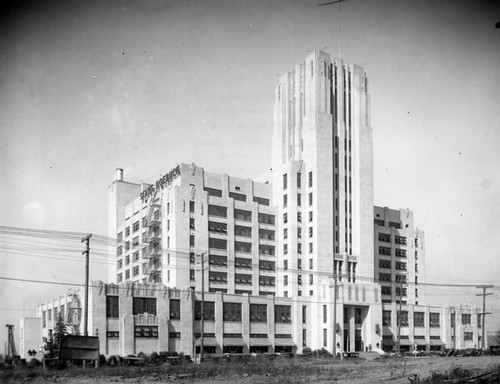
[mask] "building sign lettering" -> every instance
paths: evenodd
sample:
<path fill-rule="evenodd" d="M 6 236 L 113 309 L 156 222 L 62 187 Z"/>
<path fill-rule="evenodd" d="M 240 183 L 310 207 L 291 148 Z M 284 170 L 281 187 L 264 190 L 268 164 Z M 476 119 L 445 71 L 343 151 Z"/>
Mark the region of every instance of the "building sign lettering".
<path fill-rule="evenodd" d="M 166 174 L 164 176 L 157 180 L 155 184 L 151 185 L 146 189 L 140 193 L 140 197 L 143 203 L 146 203 L 151 196 L 155 196 L 158 190 L 164 188 L 172 183 L 172 181 L 180 175 L 180 166 L 178 165 L 172 169 Z"/>

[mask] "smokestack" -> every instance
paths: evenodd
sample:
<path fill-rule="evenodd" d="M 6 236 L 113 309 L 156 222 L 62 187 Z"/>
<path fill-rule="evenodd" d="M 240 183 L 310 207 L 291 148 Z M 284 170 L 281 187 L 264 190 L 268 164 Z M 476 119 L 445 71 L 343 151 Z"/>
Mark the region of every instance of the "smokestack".
<path fill-rule="evenodd" d="M 117 168 L 116 171 L 116 181 L 123 181 L 123 169 L 119 168 Z"/>

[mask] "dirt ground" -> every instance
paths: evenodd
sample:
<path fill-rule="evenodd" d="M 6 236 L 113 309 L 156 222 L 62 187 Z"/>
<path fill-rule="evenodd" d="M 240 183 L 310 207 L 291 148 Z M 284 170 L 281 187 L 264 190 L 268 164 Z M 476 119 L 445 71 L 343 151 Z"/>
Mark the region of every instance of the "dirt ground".
<path fill-rule="evenodd" d="M 317 361 L 313 364 L 318 368 L 318 374 L 300 374 L 300 364 L 312 364 L 306 361 L 300 361 L 289 363 L 292 369 L 294 364 L 299 364 L 296 368 L 298 374 L 288 375 L 282 377 L 270 374 L 260 375 L 255 375 L 244 373 L 236 373 L 223 377 L 213 377 L 202 379 L 194 378 L 188 375 L 171 375 L 167 369 L 158 373 L 147 373 L 143 376 L 137 377 L 128 377 L 127 371 L 122 370 L 119 376 L 100 375 L 98 371 L 90 372 L 93 377 L 84 376 L 68 377 L 63 370 L 43 377 L 42 376 L 13 379 L 3 382 L 43 384 L 50 383 L 87 384 L 101 383 L 105 384 L 116 383 L 139 384 L 150 384 L 162 382 L 170 382 L 196 384 L 200 383 L 207 384 L 239 383 L 243 384 L 312 383 L 318 384 L 333 383 L 366 384 L 383 383 L 408 384 L 410 375 L 416 374 L 422 379 L 428 377 L 434 372 L 445 372 L 458 367 L 465 369 L 491 369 L 500 365 L 500 356 L 484 356 L 480 357 L 455 357 L 449 358 L 437 357 L 399 358 L 364 360 L 325 361 L 319 365 Z M 126 368 L 133 371 L 135 368 Z"/>

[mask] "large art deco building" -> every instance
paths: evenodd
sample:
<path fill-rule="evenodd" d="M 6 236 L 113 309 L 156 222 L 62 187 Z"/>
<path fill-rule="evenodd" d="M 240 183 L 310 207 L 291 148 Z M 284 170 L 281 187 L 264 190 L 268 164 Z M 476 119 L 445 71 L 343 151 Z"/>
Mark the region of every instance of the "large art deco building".
<path fill-rule="evenodd" d="M 169 171 L 150 184 L 126 181 L 120 168 L 109 190 L 109 236 L 117 239 L 111 258 L 109 284 L 99 283 L 91 290 L 91 328 L 100 329 L 102 352 L 108 354 L 125 354 L 165 350 L 192 354 L 205 336 L 204 350 L 208 353 L 301 352 L 303 348 L 354 351 L 366 350 L 369 346 L 391 348 L 396 338 L 396 284 L 380 281 L 384 272 L 396 280 L 404 248 L 407 265 L 418 264 L 408 248 L 399 242 L 404 237 L 412 244 L 420 236 L 412 228 L 394 229 L 390 223 L 397 221 L 400 226 L 413 220 L 397 217 L 392 210 L 374 209 L 380 217 L 374 221 L 373 190 L 373 150 L 367 76 L 361 67 L 334 60 L 325 52 L 315 51 L 281 77 L 275 91 L 271 171 L 254 180 L 212 173 L 195 164 L 168 165 Z M 477 322 L 466 317 L 463 329 L 450 333 L 450 308 L 417 307 L 415 290 L 401 309 L 406 315 L 406 324 L 400 333 L 408 348 L 418 341 L 421 346 L 439 348 L 456 336 L 458 344 L 466 335 L 469 343 L 477 342 Z M 37 308 L 42 324 L 42 335 L 48 335 L 53 308 L 61 304 L 48 303 Z M 374 250 L 390 247 L 394 255 L 375 255 Z M 203 314 L 206 321 L 201 323 L 201 292 L 206 292 Z M 466 308 L 462 311 L 468 315 L 476 313 L 476 309 Z M 410 280 L 418 282 L 414 271 Z"/>

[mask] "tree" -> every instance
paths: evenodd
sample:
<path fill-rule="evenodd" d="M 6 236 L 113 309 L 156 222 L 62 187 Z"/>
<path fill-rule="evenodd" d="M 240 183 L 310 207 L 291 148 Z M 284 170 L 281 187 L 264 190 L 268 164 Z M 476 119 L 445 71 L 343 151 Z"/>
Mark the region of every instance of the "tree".
<path fill-rule="evenodd" d="M 490 345 L 500 346 L 500 330 L 496 330 L 498 331 L 494 332 L 492 336 L 490 336 Z"/>
<path fill-rule="evenodd" d="M 58 347 L 62 336 L 66 335 L 70 333 L 71 327 L 65 324 L 63 317 L 61 313 L 59 313 L 58 316 L 53 333 L 54 345 L 56 345 L 58 349 Z"/>

